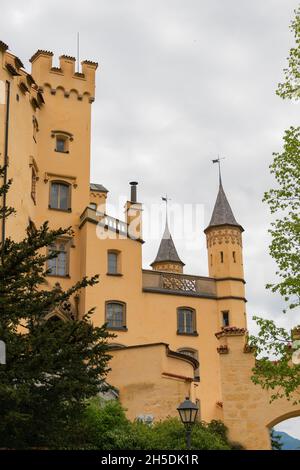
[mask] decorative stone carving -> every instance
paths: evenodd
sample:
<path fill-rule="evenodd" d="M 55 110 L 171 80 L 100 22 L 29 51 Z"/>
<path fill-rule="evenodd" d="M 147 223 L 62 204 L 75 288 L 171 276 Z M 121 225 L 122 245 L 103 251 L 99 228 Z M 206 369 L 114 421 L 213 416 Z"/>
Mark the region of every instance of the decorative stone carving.
<path fill-rule="evenodd" d="M 49 320 L 52 317 L 58 316 L 61 320 L 65 321 L 72 320 L 76 320 L 78 316 L 78 304 L 79 300 L 76 295 L 75 297 L 75 306 L 73 306 L 71 302 L 68 300 L 63 301 L 63 302 L 53 310 L 52 310 L 45 316 L 45 320 Z M 55 282 L 55 289 L 58 291 L 62 291 L 61 285 L 58 281 L 56 284 Z"/>
<path fill-rule="evenodd" d="M 165 289 L 174 290 L 178 290 L 186 292 L 195 292 L 196 294 L 196 281 L 197 280 L 183 277 L 178 277 L 166 274 L 165 273 L 162 277 L 162 287 Z"/>
<path fill-rule="evenodd" d="M 217 338 L 218 339 L 222 337 L 231 336 L 242 336 L 246 335 L 247 331 L 245 328 L 239 328 L 234 326 L 230 327 L 222 327 L 221 331 L 220 331 L 214 334 Z"/>
<path fill-rule="evenodd" d="M 217 352 L 220 354 L 228 354 L 229 350 L 227 345 L 222 345 L 217 348 Z"/>
<path fill-rule="evenodd" d="M 207 247 L 210 247 L 217 244 L 228 243 L 236 244 L 242 247 L 242 239 L 240 230 L 233 228 L 226 228 L 222 229 L 218 229 L 209 231 L 206 236 L 207 236 Z"/>

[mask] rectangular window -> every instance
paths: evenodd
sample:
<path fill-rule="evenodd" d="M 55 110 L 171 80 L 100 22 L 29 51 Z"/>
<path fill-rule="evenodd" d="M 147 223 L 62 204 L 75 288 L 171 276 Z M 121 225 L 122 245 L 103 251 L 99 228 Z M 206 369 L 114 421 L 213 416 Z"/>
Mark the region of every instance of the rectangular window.
<path fill-rule="evenodd" d="M 67 184 L 57 182 L 53 182 L 51 183 L 50 192 L 50 208 L 63 210 L 67 211 L 70 207 L 70 186 Z"/>
<path fill-rule="evenodd" d="M 59 276 L 63 277 L 69 275 L 68 256 L 68 246 L 67 248 L 68 241 L 62 240 L 54 243 L 49 246 L 49 253 L 57 255 L 55 257 L 48 260 L 48 269 L 50 275 Z"/>
<path fill-rule="evenodd" d="M 221 251 L 220 254 L 220 260 L 222 264 L 224 262 L 224 258 L 223 251 Z"/>
<path fill-rule="evenodd" d="M 118 253 L 114 252 L 108 252 L 108 274 L 118 274 Z"/>
<path fill-rule="evenodd" d="M 191 309 L 180 308 L 178 311 L 178 333 L 183 334 L 191 334 L 195 333 L 196 328 L 195 325 L 195 311 Z"/>
<path fill-rule="evenodd" d="M 36 172 L 34 168 L 32 167 L 31 184 L 31 196 L 35 204 L 36 204 L 36 180 L 37 182 Z"/>
<path fill-rule="evenodd" d="M 65 139 L 61 137 L 57 137 L 56 140 L 56 151 L 59 152 L 66 152 L 66 139 Z"/>
<path fill-rule="evenodd" d="M 123 329 L 125 325 L 125 309 L 124 304 L 115 302 L 110 302 L 106 304 L 106 321 L 108 328 L 110 328 Z"/>
<path fill-rule="evenodd" d="M 232 253 L 233 258 L 233 262 L 236 263 L 236 253 L 234 250 Z"/>
<path fill-rule="evenodd" d="M 229 326 L 229 311 L 223 311 L 222 314 L 222 326 L 225 327 Z"/>

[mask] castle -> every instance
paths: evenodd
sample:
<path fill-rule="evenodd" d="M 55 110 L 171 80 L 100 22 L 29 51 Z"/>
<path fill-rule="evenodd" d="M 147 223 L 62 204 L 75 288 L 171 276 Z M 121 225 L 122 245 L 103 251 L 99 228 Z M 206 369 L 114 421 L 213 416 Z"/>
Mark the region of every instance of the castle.
<path fill-rule="evenodd" d="M 60 56 L 60 67 L 52 67 L 53 52 L 38 50 L 30 59 L 32 70 L 28 74 L 19 58 L 10 52 L 5 42 L 0 42 L 0 164 L 9 163 L 6 178 L 13 178 L 13 185 L 7 196 L 7 204 L 13 206 L 17 213 L 2 224 L 2 237 L 9 236 L 17 240 L 23 237 L 28 224 L 40 225 L 47 219 L 52 228 L 72 226 L 74 233 L 72 237 L 62 237 L 48 249 L 57 252 L 57 258 L 49 262 L 48 285 L 59 284 L 64 290 L 84 276 L 100 275 L 100 284 L 87 288 L 72 300 L 72 304 L 50 313 L 48 317 L 69 321 L 96 306 L 92 321 L 99 326 L 106 322 L 109 330 L 118 335 L 111 343 L 111 370 L 107 379 L 116 389 L 130 419 L 141 418 L 158 420 L 167 416 L 177 416 L 177 405 L 187 396 L 198 403 L 202 420 L 222 419 L 229 430 L 229 437 L 250 449 L 270 449 L 269 429 L 282 420 L 300 414 L 299 409 L 283 399 L 269 404 L 269 393 L 250 381 L 255 359 L 247 344 L 245 284 L 243 266 L 242 226 L 236 220 L 224 191 L 221 180 L 211 219 L 205 231 L 208 261 L 208 276 L 183 274 L 184 264 L 178 254 L 167 224 L 155 259 L 149 269 L 142 269 L 142 204 L 138 200 L 137 182 L 132 182 L 130 196 L 125 206 L 124 222 L 109 216 L 105 209 L 108 192 L 102 184 L 90 184 L 91 107 L 95 97 L 95 75 L 98 63 L 83 60 L 81 72 L 75 72 L 75 58 L 65 55 Z"/>

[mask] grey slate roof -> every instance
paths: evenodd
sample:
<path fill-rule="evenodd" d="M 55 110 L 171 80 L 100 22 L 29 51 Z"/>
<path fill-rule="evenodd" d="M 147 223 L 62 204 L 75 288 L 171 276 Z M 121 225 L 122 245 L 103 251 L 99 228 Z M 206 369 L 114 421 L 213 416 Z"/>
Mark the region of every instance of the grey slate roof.
<path fill-rule="evenodd" d="M 220 180 L 219 190 L 213 211 L 211 219 L 207 228 L 215 226 L 226 225 L 236 226 L 244 230 L 241 226 L 236 220 L 233 214 L 232 210 L 228 201 L 221 182 Z"/>
<path fill-rule="evenodd" d="M 108 193 L 109 192 L 102 184 L 98 184 L 90 183 L 90 189 L 91 191 L 102 192 Z"/>
<path fill-rule="evenodd" d="M 182 266 L 186 265 L 180 259 L 176 249 L 171 235 L 169 230 L 167 220 L 164 233 L 160 244 L 157 255 L 155 259 L 151 264 L 151 266 L 156 263 L 161 262 L 172 262 L 181 264 Z"/>

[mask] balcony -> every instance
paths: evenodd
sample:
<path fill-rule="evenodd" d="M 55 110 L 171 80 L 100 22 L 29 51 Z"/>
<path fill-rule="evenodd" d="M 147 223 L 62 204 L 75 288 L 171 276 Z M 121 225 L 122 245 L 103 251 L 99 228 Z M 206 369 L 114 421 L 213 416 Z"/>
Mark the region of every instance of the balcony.
<path fill-rule="evenodd" d="M 87 207 L 81 215 L 80 218 L 80 226 L 87 220 L 96 224 L 106 229 L 111 230 L 123 236 L 127 237 L 128 229 L 127 223 L 103 213 L 98 212 L 95 208 Z"/>
<path fill-rule="evenodd" d="M 198 276 L 161 272 L 149 270 L 143 270 L 143 291 L 147 292 L 179 295 L 206 298 L 216 298 L 216 284 L 214 279 Z"/>

